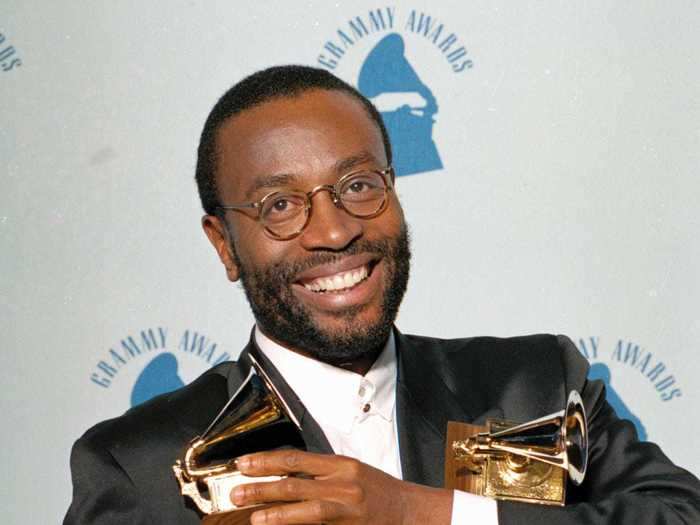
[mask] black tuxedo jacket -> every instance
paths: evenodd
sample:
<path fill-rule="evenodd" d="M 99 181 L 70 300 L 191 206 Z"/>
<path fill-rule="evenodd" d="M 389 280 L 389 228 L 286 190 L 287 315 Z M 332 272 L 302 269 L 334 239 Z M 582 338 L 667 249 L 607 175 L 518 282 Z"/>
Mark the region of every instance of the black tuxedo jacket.
<path fill-rule="evenodd" d="M 655 444 L 638 442 L 632 423 L 618 419 L 605 400 L 603 383 L 585 380 L 589 365 L 567 338 L 544 335 L 505 339 L 485 338 L 446 340 L 397 334 L 398 378 L 396 397 L 400 455 L 404 480 L 437 487 L 442 486 L 446 426 L 449 420 L 483 423 L 488 416 L 523 422 L 562 409 L 571 388 L 581 392 L 589 419 L 589 468 L 583 485 L 567 487 L 567 507 L 556 508 L 513 502 L 498 502 L 499 525 L 555 523 L 562 524 L 606 523 L 642 525 L 656 523 L 700 524 L 700 483 L 690 473 L 673 465 Z M 171 467 L 189 441 L 205 429 L 240 383 L 250 365 L 246 355 L 254 352 L 299 419 L 310 451 L 333 453 L 323 433 L 277 371 L 251 341 L 237 362 L 222 363 L 180 390 L 163 395 L 128 411 L 122 416 L 96 425 L 75 443 L 71 456 L 74 496 L 63 525 L 92 524 L 198 524 L 201 518 L 190 501 L 181 496 Z"/>

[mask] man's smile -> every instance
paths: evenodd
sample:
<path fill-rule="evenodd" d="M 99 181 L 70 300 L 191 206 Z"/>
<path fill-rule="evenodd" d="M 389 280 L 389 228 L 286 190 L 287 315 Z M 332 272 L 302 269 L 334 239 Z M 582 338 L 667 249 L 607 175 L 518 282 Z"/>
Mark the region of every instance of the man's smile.
<path fill-rule="evenodd" d="M 381 260 L 378 255 L 365 253 L 344 258 L 336 262 L 317 266 L 301 274 L 294 283 L 293 290 L 300 300 L 312 307 L 323 309 L 330 309 L 334 310 L 361 306 L 369 302 L 381 285 L 380 275 L 383 271 L 375 271 L 377 266 L 381 266 Z"/>
<path fill-rule="evenodd" d="M 338 273 L 325 277 L 320 277 L 308 283 L 301 283 L 309 290 L 320 293 L 327 292 L 334 292 L 349 289 L 367 278 L 369 271 L 367 264 L 362 266 L 345 272 Z"/>

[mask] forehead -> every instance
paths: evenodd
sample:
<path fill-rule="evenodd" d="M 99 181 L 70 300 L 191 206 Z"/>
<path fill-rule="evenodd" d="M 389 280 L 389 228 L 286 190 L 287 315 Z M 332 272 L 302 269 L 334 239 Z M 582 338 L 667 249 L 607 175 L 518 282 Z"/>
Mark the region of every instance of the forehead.
<path fill-rule="evenodd" d="M 294 97 L 277 98 L 245 111 L 224 122 L 217 135 L 217 184 L 222 201 L 241 198 L 259 177 L 278 175 L 295 175 L 311 184 L 325 183 L 333 173 L 336 166 L 344 160 L 360 156 L 371 158 L 379 168 L 387 164 L 381 133 L 361 102 L 348 94 L 339 91 L 311 90 Z"/>

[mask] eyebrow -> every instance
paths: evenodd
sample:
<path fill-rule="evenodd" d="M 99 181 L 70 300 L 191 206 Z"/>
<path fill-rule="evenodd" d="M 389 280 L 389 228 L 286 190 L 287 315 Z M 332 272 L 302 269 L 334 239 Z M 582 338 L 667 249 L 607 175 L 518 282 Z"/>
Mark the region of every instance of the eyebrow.
<path fill-rule="evenodd" d="M 295 174 L 275 174 L 271 175 L 266 175 L 256 178 L 252 186 L 248 190 L 244 196 L 249 199 L 259 190 L 269 188 L 281 187 L 294 185 L 300 183 L 300 176 Z"/>
<path fill-rule="evenodd" d="M 355 167 L 368 162 L 378 162 L 374 155 L 367 151 L 362 151 L 360 153 L 338 161 L 335 165 L 335 170 L 338 175 L 341 176 L 348 172 Z"/>
<path fill-rule="evenodd" d="M 289 173 L 265 175 L 256 178 L 253 184 L 245 194 L 245 198 L 250 199 L 258 191 L 262 189 L 296 186 L 301 185 L 303 176 L 299 174 Z M 347 173 L 354 168 L 362 164 L 369 162 L 376 162 L 376 157 L 367 151 L 363 151 L 358 154 L 340 160 L 336 162 L 333 169 L 339 177 Z"/>

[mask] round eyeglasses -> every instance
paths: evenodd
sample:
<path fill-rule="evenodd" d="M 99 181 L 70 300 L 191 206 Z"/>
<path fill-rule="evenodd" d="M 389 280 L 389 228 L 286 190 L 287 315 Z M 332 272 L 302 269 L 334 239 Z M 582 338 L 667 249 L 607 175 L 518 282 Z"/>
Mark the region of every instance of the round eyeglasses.
<path fill-rule="evenodd" d="M 367 219 L 378 216 L 386 208 L 388 193 L 393 189 L 394 169 L 390 166 L 383 170 L 362 170 L 349 173 L 343 176 L 334 185 L 318 185 L 308 192 L 296 190 L 282 190 L 269 193 L 257 202 L 223 205 L 216 207 L 221 210 L 230 210 L 253 209 L 257 210 L 257 219 L 270 236 L 278 240 L 289 240 L 299 235 L 308 224 L 311 213 L 313 196 L 322 191 L 328 191 L 334 204 L 353 217 Z"/>

